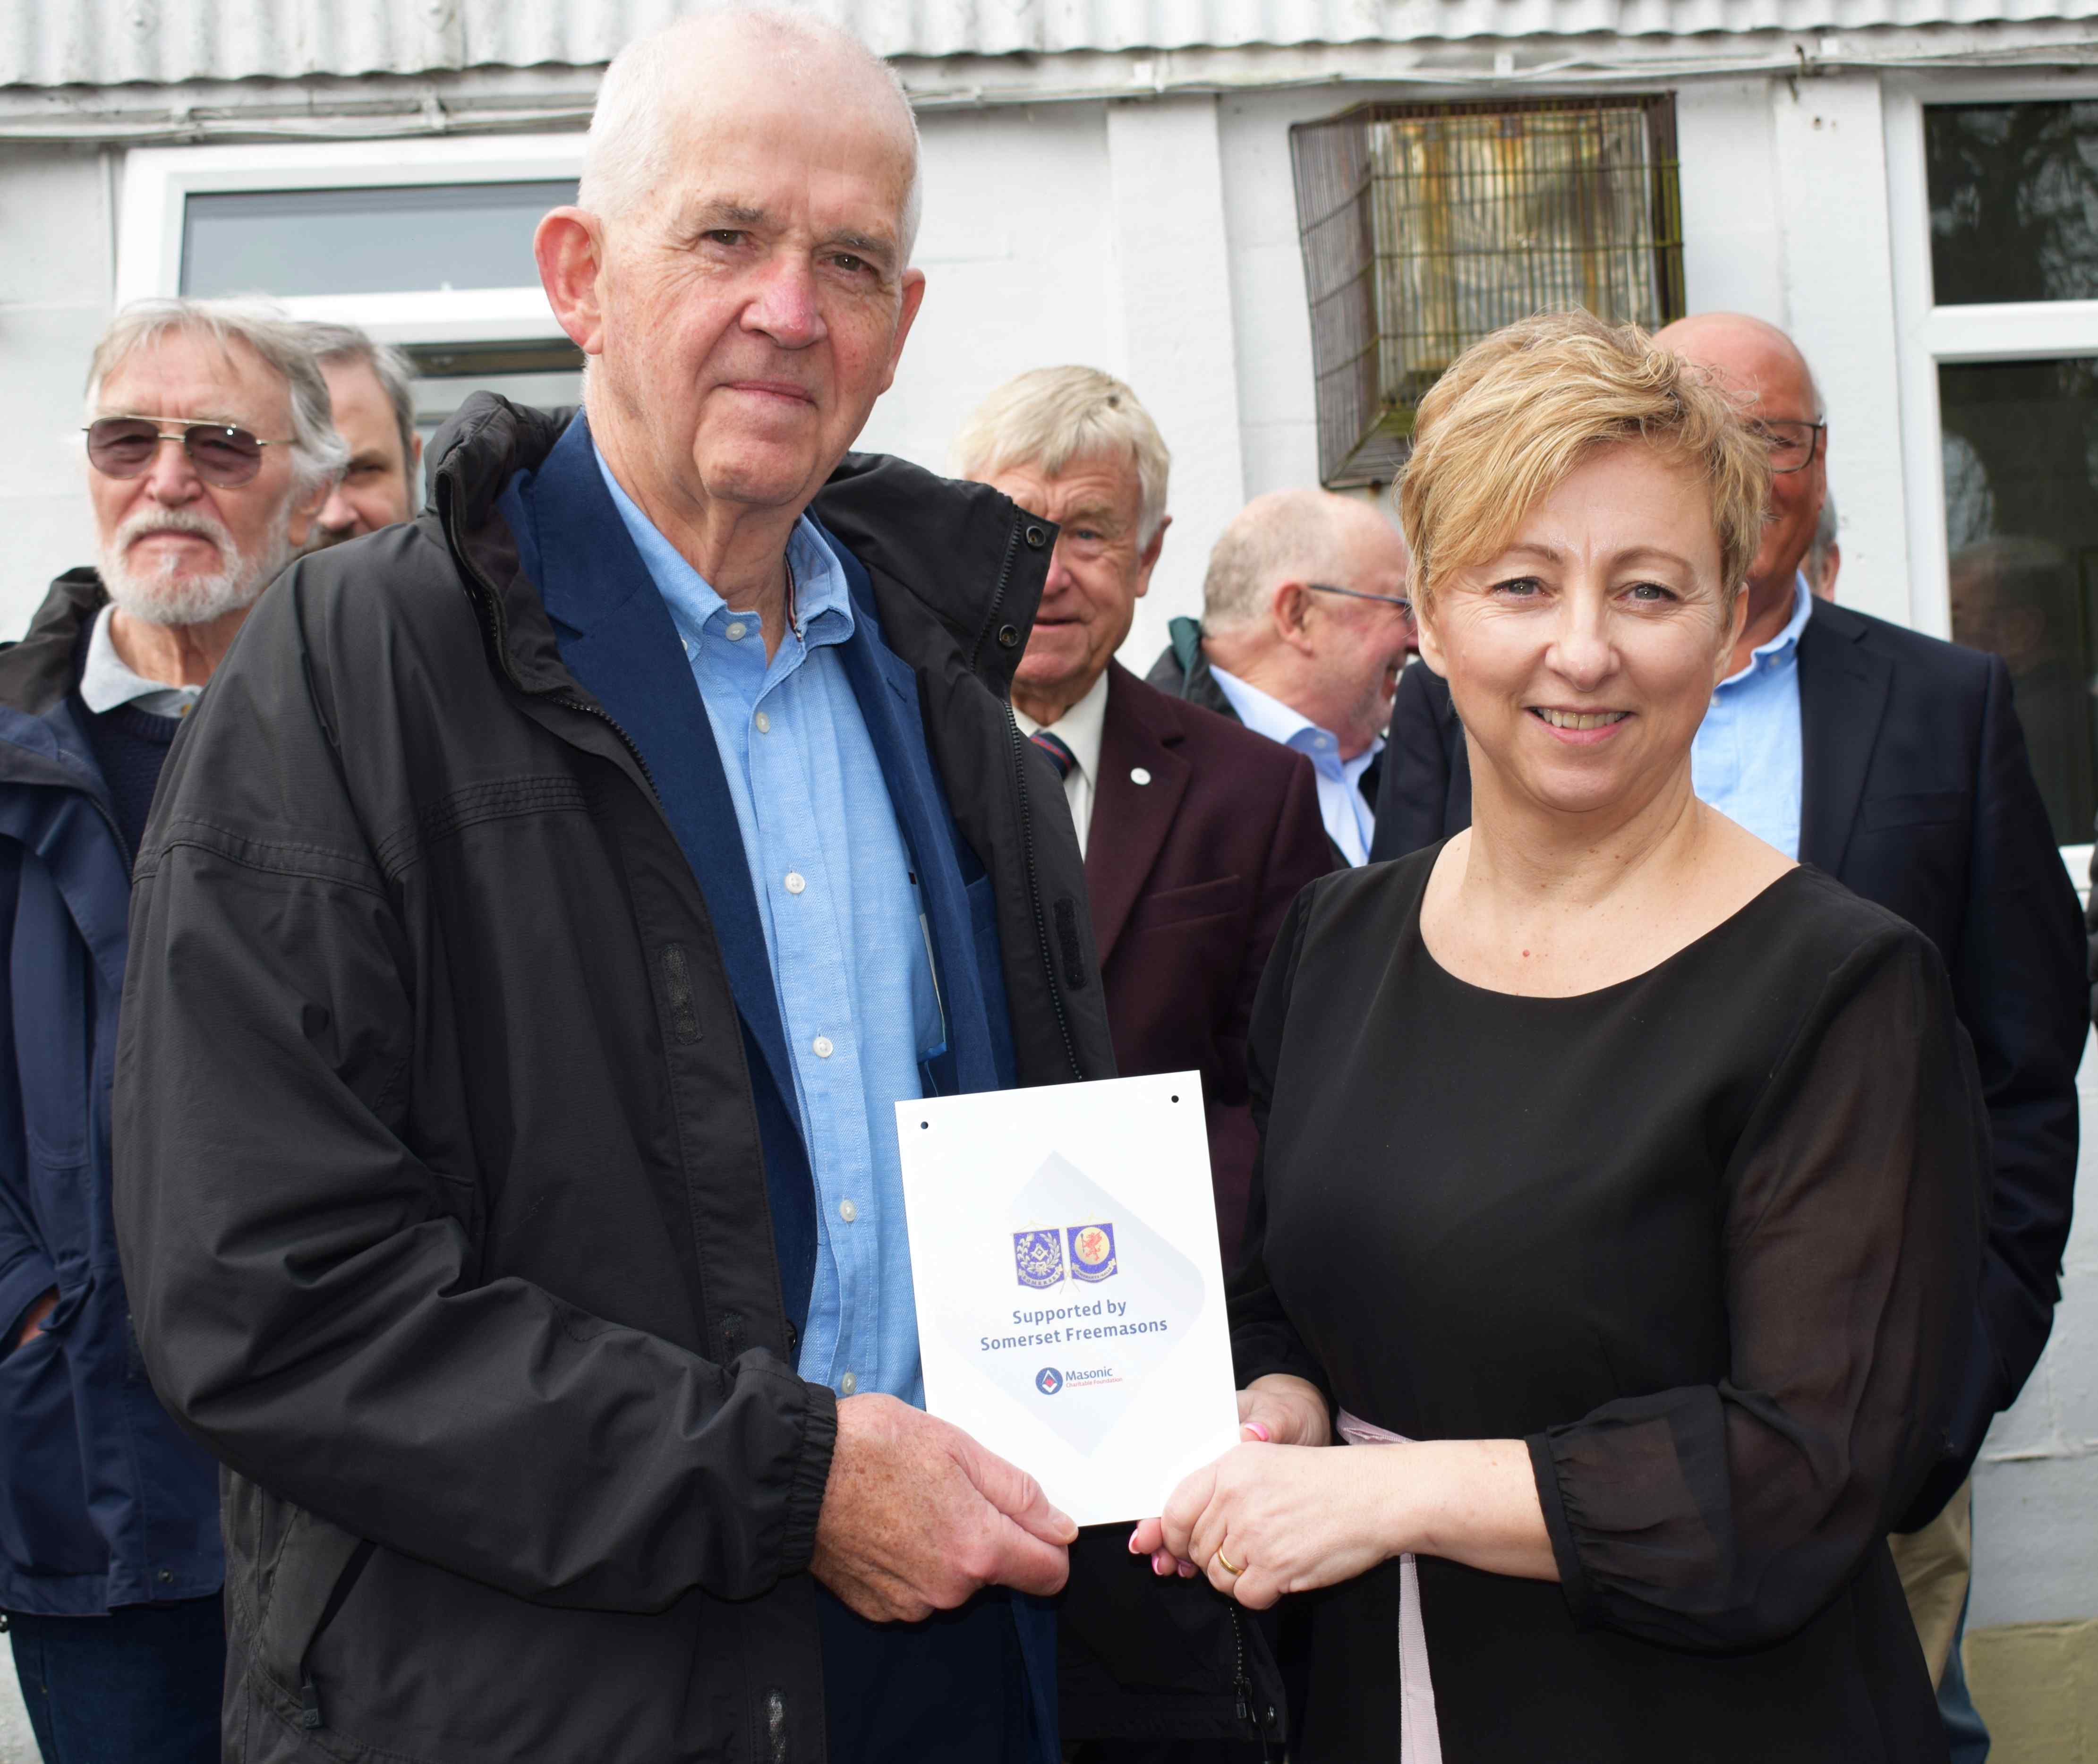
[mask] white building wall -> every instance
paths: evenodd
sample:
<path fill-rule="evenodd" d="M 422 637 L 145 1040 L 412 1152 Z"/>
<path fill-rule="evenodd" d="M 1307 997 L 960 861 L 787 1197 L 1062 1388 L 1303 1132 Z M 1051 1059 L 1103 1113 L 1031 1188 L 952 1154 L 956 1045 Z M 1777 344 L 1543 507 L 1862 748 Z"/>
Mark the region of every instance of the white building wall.
<path fill-rule="evenodd" d="M 11 420 L 0 424 L 0 638 L 20 635 L 55 573 L 93 559 L 92 533 L 79 431 L 86 365 L 106 318 L 112 277 L 108 197 L 101 157 L 93 147 L 11 146 L 0 153 L 0 383 L 7 388 Z"/>
<path fill-rule="evenodd" d="M 1218 530 L 1245 497 L 1317 480 L 1314 382 L 1288 147 L 1288 127 L 1401 89 L 1327 85 L 1161 100 L 928 111 L 924 116 L 928 299 L 894 388 L 878 406 L 862 442 L 943 469 L 951 435 L 977 401 L 1014 372 L 1051 362 L 1087 362 L 1127 377 L 1154 410 L 1175 454 L 1174 529 L 1125 660 L 1148 666 L 1171 614 L 1199 612 L 1201 571 Z M 1678 86 L 1686 274 L 1691 309 L 1740 309 L 1793 328 L 1819 371 L 1832 419 L 1831 481 L 1845 511 L 1845 600 L 1907 622 L 1920 617 L 1909 596 L 1880 87 L 1873 75 L 1790 80 L 1776 75 Z M 14 420 L 0 428 L 1 638 L 20 634 L 53 573 L 92 558 L 91 529 L 77 435 L 81 380 L 112 288 L 110 204 L 121 164 L 90 148 L 13 144 L 0 155 L 0 369 Z M 2098 1616 L 2098 1180 L 2088 1178 L 2053 1342 L 2020 1405 L 1999 1422 L 1978 1477 L 1975 1625 Z M 2098 1157 L 2098 1057 L 2085 1062 L 2086 1151 Z"/>

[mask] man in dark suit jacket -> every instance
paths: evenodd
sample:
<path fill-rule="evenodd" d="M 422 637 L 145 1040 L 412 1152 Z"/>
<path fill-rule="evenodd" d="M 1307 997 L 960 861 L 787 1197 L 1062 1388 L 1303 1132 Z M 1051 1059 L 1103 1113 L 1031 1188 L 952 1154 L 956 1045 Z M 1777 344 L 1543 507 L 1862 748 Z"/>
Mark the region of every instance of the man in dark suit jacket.
<path fill-rule="evenodd" d="M 1772 522 L 1750 577 L 1748 628 L 1714 706 L 1757 672 L 1784 665 L 1789 633 L 1797 677 L 1796 743 L 1781 724 L 1769 725 L 1768 771 L 1797 761 L 1792 851 L 1926 932 L 1943 955 L 1985 1086 L 1994 1138 L 1994 1168 L 1982 1314 L 1954 1453 L 1911 1519 L 1920 1525 L 1959 1492 L 1993 1415 L 2016 1398 L 2048 1341 L 2069 1224 L 2078 1139 L 2075 1078 L 2087 1027 L 2079 913 L 2030 769 L 2004 662 L 1824 601 L 1808 599 L 1796 576 L 1820 511 L 1824 430 L 1811 375 L 1789 340 L 1753 321 L 1714 314 L 1662 333 L 1670 345 L 1759 394 L 1756 409 L 1776 439 Z M 1446 685 L 1423 665 L 1403 675 L 1395 703 L 1372 858 L 1395 858 L 1468 825 L 1471 785 L 1463 735 Z M 1793 780 L 1748 779 L 1766 811 Z M 1804 432 L 1804 464 L 1789 470 L 1784 445 Z M 1699 778 L 1698 790 L 1727 813 L 1735 808 Z"/>
<path fill-rule="evenodd" d="M 1164 541 L 1169 455 L 1154 424 L 1128 387 L 1096 370 L 1072 366 L 1031 371 L 998 389 L 973 415 L 956 444 L 956 467 L 1059 526 L 1043 599 L 1011 691 L 1016 720 L 1061 775 L 1084 858 L 1113 1045 L 1125 1075 L 1194 1069 L 1201 1073 L 1219 1230 L 1227 1267 L 1236 1258 L 1256 1144 L 1247 1087 L 1245 1042 L 1257 985 L 1289 904 L 1303 885 L 1332 868 L 1312 764 L 1303 753 L 1147 685 L 1111 658 L 1128 633 Z M 1157 1687 L 1187 1677 L 1187 1649 L 1257 1678 L 1233 1613 L 1193 1582 L 1136 1593 L 1122 1534 L 1082 1537 L 1064 1607 L 1063 1703 L 1066 1738 L 1092 1743 L 1087 1759 L 1132 1759 L 1116 1734 L 1178 1735 L 1195 1749 L 1142 1757 L 1259 1757 L 1262 1739 L 1281 1740 L 1279 1694 L 1161 1694 Z"/>

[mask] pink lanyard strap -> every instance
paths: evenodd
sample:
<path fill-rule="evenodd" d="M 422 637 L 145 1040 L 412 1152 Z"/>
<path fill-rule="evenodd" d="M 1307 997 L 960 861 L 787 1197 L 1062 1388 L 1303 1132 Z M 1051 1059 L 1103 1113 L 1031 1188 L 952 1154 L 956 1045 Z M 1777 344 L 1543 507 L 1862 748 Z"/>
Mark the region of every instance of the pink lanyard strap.
<path fill-rule="evenodd" d="M 1414 1554 L 1407 1552 L 1401 1555 L 1401 1597 L 1398 1638 L 1401 1694 L 1399 1755 L 1403 1764 L 1442 1764 L 1439 1735 L 1423 1622 L 1417 1565 Z M 1380 1428 L 1343 1410 L 1338 1415 L 1338 1432 L 1344 1442 L 1354 1446 L 1407 1443 L 1405 1437 Z"/>

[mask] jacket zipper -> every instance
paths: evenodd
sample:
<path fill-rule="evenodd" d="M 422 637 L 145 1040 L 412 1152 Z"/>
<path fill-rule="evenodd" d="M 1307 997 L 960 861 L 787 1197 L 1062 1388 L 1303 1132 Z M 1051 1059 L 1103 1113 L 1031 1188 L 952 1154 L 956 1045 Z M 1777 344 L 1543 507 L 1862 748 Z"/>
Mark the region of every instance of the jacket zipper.
<path fill-rule="evenodd" d="M 1024 862 L 1041 959 L 1049 984 L 1049 994 L 1058 1029 L 1074 1079 L 1082 1082 L 1085 1077 L 1063 1004 L 1042 902 L 1035 856 L 1030 799 L 1025 779 L 1025 742 L 1007 703 L 1007 723 L 1019 803 Z M 1020 525 L 1016 520 L 1011 527 L 989 612 L 968 660 L 972 673 L 980 673 L 983 647 L 998 625 L 1003 600 L 1009 588 L 1020 541 Z"/>

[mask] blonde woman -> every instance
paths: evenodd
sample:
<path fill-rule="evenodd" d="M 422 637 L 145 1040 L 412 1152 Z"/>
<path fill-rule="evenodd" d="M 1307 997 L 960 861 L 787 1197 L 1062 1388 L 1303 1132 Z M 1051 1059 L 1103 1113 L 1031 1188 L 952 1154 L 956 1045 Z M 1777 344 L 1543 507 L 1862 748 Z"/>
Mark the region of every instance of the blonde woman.
<path fill-rule="evenodd" d="M 1130 1541 L 1157 1572 L 1198 1571 L 1249 1607 L 1306 1595 L 1310 1679 L 1293 1757 L 1303 1764 L 1399 1756 L 1497 1763 L 1943 1758 L 1927 1674 L 1882 1538 L 1933 1460 L 1974 1299 L 1985 1116 L 1940 962 L 1920 932 L 1762 843 L 1692 796 L 1690 745 L 1739 631 L 1768 463 L 1726 398 L 1644 336 L 1570 314 L 1517 325 L 1469 351 L 1425 401 L 1401 498 L 1426 662 L 1446 678 L 1466 731 L 1475 788 L 1472 827 L 1401 862 L 1332 875 L 1299 897 L 1262 985 L 1250 1051 L 1263 1151 L 1232 1316 L 1248 1443 L 1187 1481 Z"/>

